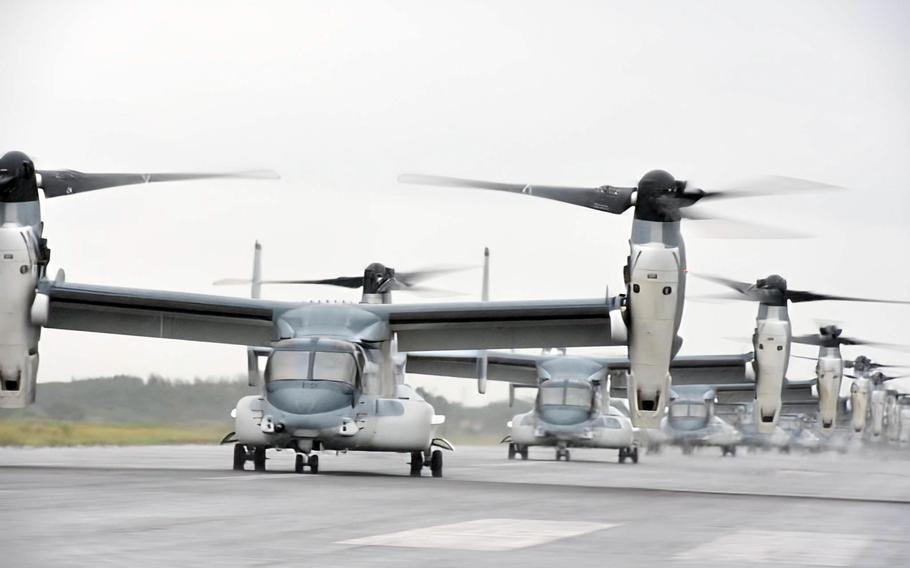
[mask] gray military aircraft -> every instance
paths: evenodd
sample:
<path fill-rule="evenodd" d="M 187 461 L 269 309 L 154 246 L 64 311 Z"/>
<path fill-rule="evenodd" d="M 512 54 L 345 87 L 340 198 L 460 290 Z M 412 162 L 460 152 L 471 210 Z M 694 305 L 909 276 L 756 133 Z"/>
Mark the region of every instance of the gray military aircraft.
<path fill-rule="evenodd" d="M 0 408 L 19 408 L 34 401 L 40 329 L 47 328 L 222 343 L 253 347 L 266 357 L 263 397 L 237 406 L 237 438 L 245 453 L 235 455 L 235 463 L 251 455 L 258 470 L 264 466 L 266 448 L 288 448 L 305 455 L 315 449 L 394 451 L 422 455 L 411 463 L 411 474 L 418 474 L 428 462 L 434 475 L 442 475 L 442 455 L 433 451 L 434 410 L 401 381 L 397 351 L 541 347 L 549 345 L 594 346 L 625 344 L 624 325 L 610 314 L 621 306 L 618 298 L 543 301 L 435 303 L 393 305 L 386 302 L 393 290 L 406 283 L 391 269 L 376 263 L 362 273 L 363 303 L 355 305 L 288 302 L 91 285 L 65 282 L 62 271 L 53 280 L 46 277 L 49 249 L 42 239 L 38 189 L 51 197 L 135 183 L 218 177 L 212 174 L 87 174 L 71 171 L 37 171 L 26 155 L 12 152 L 0 158 L 0 251 L 0 283 L 5 291 L 0 312 Z"/>
<path fill-rule="evenodd" d="M 754 409 L 757 428 L 764 433 L 775 431 L 777 418 L 782 408 L 782 394 L 790 357 L 791 342 L 796 340 L 792 336 L 788 307 L 789 302 L 834 301 L 867 302 L 905 304 L 910 302 L 830 295 L 800 290 L 788 289 L 787 281 L 778 274 L 759 279 L 753 284 L 707 275 L 695 275 L 727 287 L 735 292 L 722 298 L 759 302 L 759 306 L 752 340 L 755 356 L 753 363 L 756 380 Z M 836 407 L 842 369 L 841 363 L 822 364 L 819 358 L 819 403 L 822 408 L 822 423 L 824 428 L 830 428 L 833 423 L 829 408 Z M 799 342 L 814 341 L 816 339 L 802 337 Z"/>
<path fill-rule="evenodd" d="M 686 275 L 685 247 L 680 230 L 680 219 L 705 219 L 686 209 L 699 201 L 783 193 L 822 188 L 829 189 L 835 186 L 791 178 L 767 177 L 740 185 L 727 191 L 704 191 L 659 169 L 645 174 L 634 187 L 575 187 L 504 183 L 448 177 L 411 174 L 403 174 L 397 179 L 403 183 L 483 189 L 531 195 L 615 214 L 635 208 L 630 241 L 630 253 L 623 273 L 626 289 L 622 314 L 628 326 L 628 355 L 631 362 L 629 397 L 632 421 L 637 427 L 657 428 L 664 415 L 670 388 L 670 363 L 681 347 L 682 339 L 678 334 L 684 306 Z M 769 236 L 768 228 L 762 227 L 762 236 Z M 741 227 L 750 224 L 738 222 Z"/>
<path fill-rule="evenodd" d="M 818 346 L 819 352 L 816 365 L 817 385 L 819 407 L 818 412 L 822 432 L 830 432 L 834 428 L 840 401 L 846 397 L 841 395 L 844 363 L 840 349 L 841 345 L 854 345 L 885 346 L 893 348 L 900 347 L 892 344 L 872 342 L 856 338 L 847 337 L 842 335 L 843 329 L 830 323 L 819 328 L 819 333 L 792 337 L 792 342 L 797 343 Z"/>

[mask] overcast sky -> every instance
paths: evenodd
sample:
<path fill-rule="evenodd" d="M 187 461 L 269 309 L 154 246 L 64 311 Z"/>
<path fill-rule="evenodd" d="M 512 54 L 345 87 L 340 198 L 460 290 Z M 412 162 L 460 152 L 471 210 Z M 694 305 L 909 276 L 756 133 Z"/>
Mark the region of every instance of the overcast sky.
<path fill-rule="evenodd" d="M 705 240 L 686 229 L 690 269 L 749 281 L 777 271 L 795 288 L 841 294 L 910 298 L 907 216 L 910 212 L 910 5 L 902 1 L 820 2 L 489 2 L 168 2 L 5 1 L 0 48 L 0 149 L 29 152 L 40 168 L 121 171 L 276 169 L 284 178 L 278 182 L 199 182 L 105 191 L 44 203 L 45 233 L 53 250 L 51 271 L 63 266 L 69 281 L 244 296 L 248 290 L 212 287 L 215 278 L 248 275 L 254 238 L 263 241 L 266 277 L 311 278 L 359 273 L 372 260 L 407 269 L 443 263 L 479 263 L 484 245 L 493 249 L 493 299 L 594 297 L 620 290 L 632 214 L 616 216 L 522 196 L 396 185 L 398 173 L 416 172 L 545 184 L 632 185 L 649 169 L 661 168 L 711 189 L 727 180 L 768 173 L 810 178 L 852 188 L 846 193 L 719 202 L 710 210 L 814 233 L 815 239 L 763 241 Z M 245 369 L 242 347 L 44 330 L 41 345 L 40 381 L 123 373 L 191 378 L 237 374 Z M 812 333 L 816 318 L 841 321 L 847 335 L 910 345 L 910 307 L 822 303 L 791 308 L 796 333 Z M 756 305 L 688 303 L 683 321 L 684 353 L 724 353 L 747 346 L 724 338 L 751 335 Z M 358 299 L 358 292 L 315 287 L 266 290 L 275 299 Z M 470 399 L 473 383 L 436 379 L 417 381 L 449 396 Z M 481 274 L 473 272 L 438 280 L 440 286 L 477 296 Z M 910 363 L 910 353 L 865 350 L 879 360 Z M 711 284 L 691 282 L 690 294 L 717 291 Z M 794 364 L 793 376 L 809 377 L 812 363 Z"/>

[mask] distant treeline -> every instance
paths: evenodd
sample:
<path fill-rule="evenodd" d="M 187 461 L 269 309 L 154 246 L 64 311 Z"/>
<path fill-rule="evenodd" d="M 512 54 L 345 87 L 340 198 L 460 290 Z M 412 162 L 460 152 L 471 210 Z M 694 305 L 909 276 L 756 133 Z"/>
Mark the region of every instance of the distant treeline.
<path fill-rule="evenodd" d="M 230 412 L 241 397 L 259 392 L 258 387 L 249 387 L 244 379 L 200 380 L 189 382 L 152 376 L 145 380 L 135 376 L 120 376 L 38 384 L 37 403 L 22 410 L 0 410 L 0 420 L 22 419 L 121 424 L 181 425 L 192 426 L 222 426 L 226 433 L 233 428 Z M 511 409 L 504 401 L 481 407 L 467 407 L 419 389 L 420 394 L 433 406 L 437 414 L 446 415 L 446 422 L 438 430 L 440 435 L 456 441 L 497 441 L 507 433 L 506 423 L 514 414 L 527 411 L 530 407 L 528 403 L 519 400 Z"/>

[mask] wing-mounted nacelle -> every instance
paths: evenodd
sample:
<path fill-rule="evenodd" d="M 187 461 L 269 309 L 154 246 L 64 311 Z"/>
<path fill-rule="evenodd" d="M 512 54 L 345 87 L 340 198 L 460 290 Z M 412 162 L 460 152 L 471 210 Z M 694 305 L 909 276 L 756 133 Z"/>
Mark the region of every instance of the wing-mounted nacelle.
<path fill-rule="evenodd" d="M 790 354 L 791 328 L 786 305 L 780 306 L 761 304 L 753 338 L 754 355 L 753 368 L 755 375 L 755 420 L 758 431 L 764 434 L 773 433 L 782 407 L 782 391 L 787 371 Z"/>
<path fill-rule="evenodd" d="M 841 383 L 843 374 L 843 362 L 840 355 L 839 349 L 822 347 L 823 352 L 819 357 L 817 367 L 817 384 L 819 407 L 819 420 L 823 431 L 831 431 L 834 427 L 837 413 Z"/>
<path fill-rule="evenodd" d="M 681 307 L 680 299 L 683 292 L 680 271 L 683 265 L 681 249 L 674 247 L 663 247 L 633 244 L 630 260 L 627 305 L 629 312 L 629 357 L 632 362 L 628 380 L 630 405 L 634 424 L 641 427 L 656 427 L 663 416 L 669 393 L 670 382 L 669 365 L 675 349 L 679 347 L 676 335 Z"/>
<path fill-rule="evenodd" d="M 0 408 L 22 408 L 34 402 L 38 365 L 38 343 L 40 335 L 40 326 L 46 322 L 48 307 L 47 297 L 36 293 L 37 282 L 46 265 L 46 248 L 31 225 L 18 225 L 11 222 L 0 227 L 0 330 Z M 22 208 L 25 204 L 2 203 L 5 214 L 10 215 L 10 208 Z"/>

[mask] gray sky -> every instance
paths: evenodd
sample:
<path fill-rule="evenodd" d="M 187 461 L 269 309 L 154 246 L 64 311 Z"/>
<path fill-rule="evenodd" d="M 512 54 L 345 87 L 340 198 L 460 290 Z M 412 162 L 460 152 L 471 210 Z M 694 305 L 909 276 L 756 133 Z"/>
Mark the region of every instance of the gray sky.
<path fill-rule="evenodd" d="M 729 216 L 770 222 L 819 235 L 809 240 L 745 241 L 688 239 L 689 269 L 747 280 L 778 271 L 797 289 L 910 298 L 907 216 L 910 212 L 910 39 L 910 5 L 899 1 L 832 2 L 374 2 L 43 2 L 6 0 L 0 46 L 0 150 L 26 150 L 40 167 L 96 171 L 221 170 L 269 167 L 282 173 L 282 182 L 203 182 L 99 192 L 45 203 L 46 234 L 53 250 L 52 270 L 63 266 L 70 281 L 241 295 L 248 291 L 210 286 L 217 277 L 248 275 L 253 239 L 264 242 L 267 277 L 321 277 L 358 273 L 372 260 L 404 269 L 443 263 L 478 263 L 485 244 L 493 249 L 493 296 L 498 299 L 594 297 L 621 287 L 631 215 L 619 217 L 527 197 L 396 185 L 397 174 L 410 171 L 533 183 L 632 185 L 647 169 L 662 168 L 707 187 L 754 174 L 771 173 L 816 179 L 853 188 L 849 193 L 727 202 L 710 207 Z M 242 348 L 45 330 L 41 345 L 41 381 L 121 373 L 186 377 L 236 374 L 245 368 Z M 909 307 L 820 303 L 792 308 L 797 333 L 813 332 L 815 317 L 841 321 L 849 335 L 910 345 Z M 684 353 L 728 353 L 746 346 L 723 339 L 751 334 L 755 305 L 689 303 L 683 320 Z M 267 290 L 271 298 L 357 299 L 357 292 L 320 288 Z M 478 271 L 437 281 L 438 286 L 478 294 Z M 449 396 L 469 398 L 473 385 L 437 378 L 426 382 Z M 910 353 L 867 352 L 884 360 L 910 363 Z M 692 282 L 693 295 L 718 290 L 707 283 Z M 795 364 L 792 376 L 808 376 L 812 363 Z"/>

